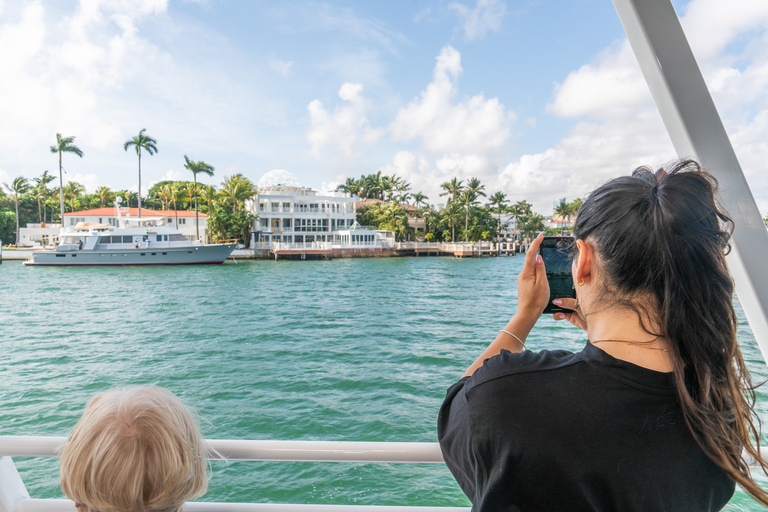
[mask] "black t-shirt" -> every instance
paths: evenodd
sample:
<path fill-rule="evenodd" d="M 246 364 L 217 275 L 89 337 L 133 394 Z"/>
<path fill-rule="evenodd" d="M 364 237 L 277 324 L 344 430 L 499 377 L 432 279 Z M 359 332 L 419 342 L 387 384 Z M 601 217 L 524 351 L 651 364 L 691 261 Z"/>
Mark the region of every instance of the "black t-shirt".
<path fill-rule="evenodd" d="M 551 351 L 512 353 L 506 351 L 485 361 L 472 377 L 464 378 L 449 388 L 438 417 L 438 438 L 447 465 L 472 504 L 474 512 L 531 511 L 717 511 L 726 505 L 734 491 L 734 482 L 705 456 L 692 437 L 677 406 L 672 375 L 647 369 L 614 358 L 588 342 L 583 352 Z"/>

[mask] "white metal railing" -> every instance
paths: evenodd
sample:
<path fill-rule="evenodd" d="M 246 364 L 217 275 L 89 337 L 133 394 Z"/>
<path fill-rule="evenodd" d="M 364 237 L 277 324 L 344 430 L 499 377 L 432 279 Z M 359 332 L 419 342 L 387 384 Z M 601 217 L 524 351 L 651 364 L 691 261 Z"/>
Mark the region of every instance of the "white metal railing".
<path fill-rule="evenodd" d="M 363 442 L 256 440 L 207 440 L 208 445 L 222 456 L 211 455 L 213 459 L 223 458 L 227 460 L 341 462 L 433 463 L 443 463 L 443 458 L 437 443 L 413 442 Z M 65 442 L 66 437 L 22 436 L 0 436 L 0 456 L 47 457 L 55 457 L 58 448 Z"/>
<path fill-rule="evenodd" d="M 515 250 L 515 244 L 511 242 L 504 242 L 497 244 L 493 242 L 457 242 L 453 243 L 449 242 L 398 242 L 395 247 L 399 250 L 422 250 L 433 249 L 448 252 L 468 251 L 481 252 L 496 251 L 500 250 L 505 251 Z"/>
<path fill-rule="evenodd" d="M 275 250 L 331 250 L 331 242 L 303 242 L 293 243 L 276 241 L 271 243 L 271 247 L 264 247 Z M 264 246 L 269 245 L 269 243 L 263 243 Z"/>
<path fill-rule="evenodd" d="M 228 460 L 278 461 L 409 463 L 443 463 L 442 455 L 437 443 L 399 442 L 284 441 L 223 440 L 207 440 L 208 445 L 219 454 L 210 453 L 213 459 L 224 458 Z M 55 457 L 59 447 L 65 441 L 64 437 L 14 436 L 0 436 L 0 512 L 74 512 L 74 503 L 64 499 L 31 499 L 10 457 L 14 456 L 33 457 Z M 378 512 L 469 512 L 467 507 L 432 507 L 274 504 L 195 502 L 185 504 L 184 512 Z"/>

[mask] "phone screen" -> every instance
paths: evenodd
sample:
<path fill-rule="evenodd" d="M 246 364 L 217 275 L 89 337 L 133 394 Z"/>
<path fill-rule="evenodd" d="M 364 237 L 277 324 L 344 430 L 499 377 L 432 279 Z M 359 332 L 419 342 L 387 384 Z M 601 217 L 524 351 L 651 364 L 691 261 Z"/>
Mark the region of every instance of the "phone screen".
<path fill-rule="evenodd" d="M 573 241 L 572 237 L 544 237 L 539 251 L 545 264 L 546 274 L 550 289 L 550 300 L 543 312 L 544 314 L 562 311 L 570 312 L 572 310 L 553 305 L 551 301 L 557 298 L 575 298 L 575 291 L 573 287 L 572 271 Z"/>

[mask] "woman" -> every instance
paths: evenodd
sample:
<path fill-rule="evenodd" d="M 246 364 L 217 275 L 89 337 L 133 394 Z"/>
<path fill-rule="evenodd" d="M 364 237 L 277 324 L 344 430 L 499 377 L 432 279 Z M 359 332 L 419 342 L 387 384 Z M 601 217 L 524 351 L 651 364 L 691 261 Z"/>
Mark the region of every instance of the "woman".
<path fill-rule="evenodd" d="M 79 420 L 61 449 L 60 476 L 62 491 L 77 504 L 79 512 L 179 512 L 186 500 L 204 494 L 207 488 L 206 459 L 206 447 L 195 420 L 181 401 L 167 389 L 153 387 L 140 387 L 126 390 L 115 390 L 95 396 L 88 404 L 83 417 Z"/>
<path fill-rule="evenodd" d="M 537 253 L 542 235 L 531 245 L 518 281 L 518 310 L 506 326 L 448 393 L 438 418 L 438 435 L 446 463 L 473 504 L 473 511 L 572 510 L 719 510 L 731 499 L 735 482 L 766 506 L 768 495 L 751 478 L 741 453 L 743 448 L 766 469 L 750 437 L 759 438 L 751 380 L 736 341 L 737 319 L 732 305 L 733 285 L 725 263 L 732 223 L 715 201 L 715 179 L 692 161 L 679 162 L 670 171 L 639 168 L 629 177 L 617 178 L 596 189 L 584 202 L 575 220 L 572 269 L 576 298 L 552 301 L 575 312 L 554 314 L 585 330 L 588 340 L 583 351 L 524 351 L 525 340 L 550 298 L 544 265 Z"/>

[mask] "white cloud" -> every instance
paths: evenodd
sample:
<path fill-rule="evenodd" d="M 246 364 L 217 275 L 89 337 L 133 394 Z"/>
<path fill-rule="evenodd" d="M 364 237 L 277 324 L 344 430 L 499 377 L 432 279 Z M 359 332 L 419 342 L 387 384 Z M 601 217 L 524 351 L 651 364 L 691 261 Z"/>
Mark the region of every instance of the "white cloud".
<path fill-rule="evenodd" d="M 607 118 L 628 117 L 639 105 L 651 103 L 652 97 L 628 41 L 624 40 L 602 51 L 592 63 L 586 64 L 576 71 L 570 73 L 562 84 L 556 84 L 553 100 L 547 105 L 547 111 L 561 117 L 571 118 L 585 116 L 603 119 Z"/>
<path fill-rule="evenodd" d="M 89 173 L 87 174 L 76 173 L 71 179 L 67 179 L 66 182 L 73 181 L 79 183 L 85 187 L 86 193 L 94 193 L 99 186 L 98 181 L 98 177 L 94 174 Z"/>
<path fill-rule="evenodd" d="M 0 184 L 5 184 L 6 183 L 10 184 L 12 180 L 11 176 L 2 168 L 0 168 Z M 0 190 L 1 188 L 3 192 L 6 192 L 5 188 L 1 185 L 0 186 Z"/>
<path fill-rule="evenodd" d="M 628 42 L 624 40 L 610 46 L 598 54 L 593 61 L 570 73 L 562 84 L 557 84 L 547 111 L 561 117 L 581 119 L 564 138 L 550 148 L 539 153 L 526 155 L 507 165 L 499 178 L 499 184 L 506 193 L 528 199 L 543 213 L 550 213 L 552 198 L 566 196 L 569 200 L 584 195 L 601 183 L 615 176 L 629 173 L 634 167 L 644 164 L 657 167 L 677 157 Z M 768 3 L 741 1 L 726 5 L 714 0 L 692 0 L 682 22 L 704 75 L 761 211 L 768 211 L 768 120 L 768 16 Z M 743 39 L 746 30 L 755 31 L 750 38 Z"/>
<path fill-rule="evenodd" d="M 269 58 L 269 67 L 282 76 L 286 77 L 290 74 L 294 61 L 283 61 L 279 59 L 274 55 Z"/>
<path fill-rule="evenodd" d="M 337 167 L 343 168 L 358 157 L 363 149 L 377 141 L 382 133 L 381 129 L 372 128 L 367 118 L 369 103 L 362 95 L 363 85 L 358 83 L 344 83 L 339 90 L 338 94 L 343 103 L 334 107 L 333 110 L 327 110 L 319 100 L 314 100 L 307 106 L 310 116 L 311 126 L 307 134 L 307 139 L 311 146 L 311 154 L 319 159 L 328 160 Z"/>
<path fill-rule="evenodd" d="M 180 171 L 176 171 L 170 168 L 166 173 L 162 175 L 160 181 L 178 181 L 185 180 L 184 174 Z"/>
<path fill-rule="evenodd" d="M 472 41 L 484 37 L 488 31 L 497 32 L 501 26 L 501 22 L 506 12 L 506 4 L 498 0 L 477 0 L 475 8 L 470 8 L 458 2 L 453 2 L 449 4 L 449 9 L 455 13 L 463 23 L 462 29 L 464 33 L 465 40 Z"/>
<path fill-rule="evenodd" d="M 380 168 L 383 174 L 400 176 L 411 184 L 410 193 L 420 192 L 426 195 L 430 204 L 445 203 L 448 197 L 439 195 L 445 191 L 439 187 L 443 183 L 449 181 L 455 177 L 465 182 L 472 177 L 477 177 L 486 187 L 486 194 L 498 190 L 497 185 L 500 170 L 498 164 L 484 157 L 475 155 L 447 154 L 437 160 L 433 167 L 427 157 L 407 151 L 400 151 L 395 154 L 392 162 Z"/>
<path fill-rule="evenodd" d="M 719 60 L 725 52 L 727 46 L 751 30 L 764 30 L 768 20 L 768 2 L 760 0 L 733 0 L 726 2 L 719 0 L 694 0 L 689 3 L 681 20 L 687 38 L 697 58 L 704 61 L 711 60 Z"/>
<path fill-rule="evenodd" d="M 557 197 L 566 197 L 569 201 L 585 195 L 602 183 L 614 177 L 627 174 L 638 165 L 657 165 L 674 158 L 674 151 L 659 115 L 654 109 L 637 112 L 637 117 L 630 123 L 623 119 L 611 120 L 603 122 L 582 122 L 577 124 L 568 135 L 551 148 L 536 154 L 528 154 L 505 166 L 495 185 L 515 201 L 524 199 L 532 203 L 536 211 L 543 214 L 551 214 L 553 200 Z"/>
<path fill-rule="evenodd" d="M 319 189 L 321 195 L 326 195 L 332 192 L 336 191 L 337 187 L 343 183 L 342 181 L 338 180 L 333 180 L 328 182 L 323 180 Z"/>
<path fill-rule="evenodd" d="M 446 46 L 440 52 L 434 69 L 433 78 L 424 91 L 406 107 L 401 109 L 389 127 L 394 139 L 400 141 L 420 140 L 424 150 L 434 154 L 454 152 L 480 154 L 499 148 L 505 144 L 509 138 L 511 125 L 515 118 L 514 113 L 506 111 L 505 107 L 495 98 L 486 100 L 482 94 L 471 97 L 462 102 L 452 103 L 458 92 L 456 82 L 462 71 L 460 53 L 451 46 Z"/>
<path fill-rule="evenodd" d="M 136 37 L 135 22 L 144 16 L 165 11 L 167 1 L 163 0 L 146 0 L 138 2 L 122 0 L 117 2 L 83 1 L 71 16 L 64 18 L 57 23 L 46 23 L 46 10 L 40 2 L 35 1 L 24 4 L 19 11 L 18 19 L 0 24 L 0 65 L 4 79 L 0 81 L 0 116 L 4 121 L 0 127 L 0 140 L 15 152 L 43 146 L 52 133 L 61 132 L 65 135 L 76 133 L 83 139 L 87 138 L 91 147 L 101 149 L 119 144 L 121 136 L 102 101 L 105 94 L 112 91 L 150 55 L 152 48 Z M 29 137 L 29 133 L 39 133 L 39 137 Z"/>

